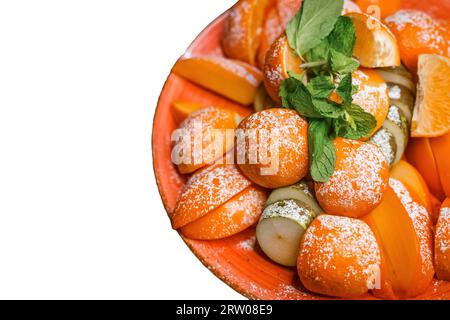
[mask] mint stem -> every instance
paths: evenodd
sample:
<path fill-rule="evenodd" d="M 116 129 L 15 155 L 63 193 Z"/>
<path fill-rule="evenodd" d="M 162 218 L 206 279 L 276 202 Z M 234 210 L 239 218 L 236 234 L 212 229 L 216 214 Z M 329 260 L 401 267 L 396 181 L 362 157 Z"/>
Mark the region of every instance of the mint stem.
<path fill-rule="evenodd" d="M 305 63 L 300 65 L 300 68 L 305 69 L 320 66 L 324 65 L 328 62 L 324 60 L 320 60 L 318 61 Z"/>

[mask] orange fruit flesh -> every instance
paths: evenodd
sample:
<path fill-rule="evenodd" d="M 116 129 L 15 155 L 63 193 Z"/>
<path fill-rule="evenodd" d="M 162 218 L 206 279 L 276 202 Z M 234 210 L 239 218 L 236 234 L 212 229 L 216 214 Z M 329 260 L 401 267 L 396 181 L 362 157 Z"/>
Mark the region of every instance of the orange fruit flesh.
<path fill-rule="evenodd" d="M 209 240 L 220 239 L 231 236 L 244 230 L 253 225 L 258 221 L 263 209 L 266 198 L 265 192 L 259 188 L 251 186 L 222 205 L 201 218 L 187 225 L 180 229 L 181 233 L 187 238 L 199 240 Z"/>
<path fill-rule="evenodd" d="M 450 59 L 442 56 L 428 54 L 419 56 L 419 91 L 417 97 L 412 123 L 411 135 L 414 137 L 435 137 L 443 135 L 450 131 Z"/>
<path fill-rule="evenodd" d="M 439 137 L 430 139 L 431 148 L 433 152 L 436 162 L 437 168 L 439 173 L 440 179 L 444 193 L 445 193 L 446 197 L 450 197 L 450 133 Z"/>
<path fill-rule="evenodd" d="M 199 110 L 203 108 L 204 106 L 200 104 L 185 102 L 175 102 L 172 104 L 173 110 L 172 108 L 172 113 L 177 124 L 181 123 L 184 120 L 191 114 L 194 112 Z"/>
<path fill-rule="evenodd" d="M 265 62 L 267 52 L 268 52 L 272 44 L 283 32 L 283 28 L 278 15 L 276 8 L 272 8 L 269 12 L 265 20 L 263 33 L 261 39 L 261 43 L 260 47 L 258 51 L 258 66 L 263 70 Z"/>
<path fill-rule="evenodd" d="M 412 164 L 421 174 L 425 180 L 433 195 L 442 200 L 445 198 L 444 193 L 440 179 L 438 170 L 432 148 L 431 149 L 431 144 L 428 138 L 415 138 L 410 140 L 408 147 L 406 151 L 406 155 L 408 162 Z"/>
<path fill-rule="evenodd" d="M 380 247 L 382 260 L 381 261 L 382 276 L 381 283 L 381 288 L 374 290 L 374 295 L 378 297 L 392 299 L 392 293 L 397 298 L 404 298 L 408 296 L 408 293 L 415 284 L 416 275 L 420 270 L 421 264 L 419 250 L 419 242 L 413 225 L 403 205 L 392 188 L 388 187 L 383 202 L 372 212 L 361 220 L 366 222 L 374 233 Z"/>
<path fill-rule="evenodd" d="M 427 185 L 423 178 L 417 170 L 410 164 L 403 160 L 401 160 L 391 171 L 391 177 L 396 179 L 402 182 L 408 189 L 412 196 L 415 201 L 423 205 L 427 210 L 431 216 L 433 210 L 432 205 L 430 193 Z"/>
<path fill-rule="evenodd" d="M 244 105 L 250 105 L 253 101 L 257 88 L 262 80 L 262 75 L 259 70 L 242 62 L 238 62 L 231 60 L 220 58 L 214 58 L 198 57 L 179 60 L 173 67 L 173 72 L 193 82 L 222 95 L 234 101 Z"/>

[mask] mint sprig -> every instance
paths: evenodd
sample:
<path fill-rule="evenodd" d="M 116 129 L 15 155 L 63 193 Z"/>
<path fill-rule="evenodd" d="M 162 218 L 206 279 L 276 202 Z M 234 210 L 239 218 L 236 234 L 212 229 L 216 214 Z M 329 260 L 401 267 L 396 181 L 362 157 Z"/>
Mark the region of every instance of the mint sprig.
<path fill-rule="evenodd" d="M 300 66 L 305 70 L 303 74 L 299 75 L 288 73 L 290 77 L 282 82 L 279 93 L 284 107 L 296 110 L 300 114 L 309 120 L 308 138 L 310 158 L 311 175 L 314 181 L 327 182 L 333 174 L 336 164 L 336 151 L 333 143 L 334 137 L 342 137 L 350 139 L 360 139 L 369 136 L 376 126 L 376 120 L 373 115 L 364 111 L 361 107 L 353 103 L 353 95 L 358 91 L 358 87 L 352 84 L 352 73 L 358 69 L 360 63 L 352 57 L 356 38 L 355 28 L 351 19 L 341 15 L 343 4 L 343 0 L 304 0 L 301 10 L 297 14 L 288 25 L 286 32 L 290 46 L 305 62 Z M 332 94 L 335 98 L 331 99 Z"/>

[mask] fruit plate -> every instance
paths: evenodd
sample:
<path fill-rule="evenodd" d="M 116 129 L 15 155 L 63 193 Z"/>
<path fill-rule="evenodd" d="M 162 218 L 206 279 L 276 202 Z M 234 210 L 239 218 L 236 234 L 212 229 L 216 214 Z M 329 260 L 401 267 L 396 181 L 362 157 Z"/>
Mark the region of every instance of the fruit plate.
<path fill-rule="evenodd" d="M 283 267 L 273 262 L 264 255 L 256 243 L 255 230 L 250 229 L 235 236 L 226 239 L 213 241 L 196 241 L 183 238 L 186 244 L 203 264 L 212 272 L 231 287 L 249 299 L 275 300 L 277 299 L 300 300 L 330 299 L 307 291 L 301 284 L 295 269 Z M 169 217 L 173 211 L 178 196 L 185 182 L 185 177 L 179 174 L 171 159 L 171 134 L 176 128 L 176 124 L 171 113 L 171 104 L 175 101 L 182 101 L 227 107 L 236 106 L 232 102 L 211 92 L 199 87 L 176 75 L 171 72 L 162 91 L 155 113 L 152 140 L 153 163 L 156 179 L 163 203 Z M 220 36 L 226 12 L 209 25 L 195 40 L 187 50 L 186 55 L 202 55 L 223 56 L 220 44 Z M 450 283 L 434 280 L 428 291 L 415 299 L 450 299 Z M 444 2 L 443 7 L 448 6 L 450 1 L 433 0 L 428 2 L 433 11 Z M 416 3 L 420 3 L 420 9 L 423 9 L 423 1 L 410 0 L 405 3 L 409 8 L 414 7 Z M 374 299 L 373 295 L 367 294 L 357 299 Z"/>

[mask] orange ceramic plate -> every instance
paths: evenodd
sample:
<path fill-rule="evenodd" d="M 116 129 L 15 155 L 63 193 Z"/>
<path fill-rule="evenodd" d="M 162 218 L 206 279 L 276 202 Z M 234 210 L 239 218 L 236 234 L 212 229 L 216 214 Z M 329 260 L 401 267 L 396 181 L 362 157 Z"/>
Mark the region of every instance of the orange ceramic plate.
<path fill-rule="evenodd" d="M 328 298 L 311 293 L 303 288 L 299 280 L 295 269 L 282 267 L 269 260 L 255 244 L 255 229 L 251 229 L 227 239 L 211 241 L 196 241 L 184 239 L 187 245 L 209 270 L 234 289 L 246 297 L 253 299 L 303 299 L 307 300 Z M 176 129 L 176 124 L 171 113 L 171 104 L 175 101 L 185 101 L 222 106 L 234 106 L 232 102 L 194 85 L 172 73 L 168 78 L 160 97 L 154 119 L 152 143 L 154 167 L 156 179 L 164 205 L 169 216 L 174 208 L 176 200 L 185 181 L 171 161 L 171 132 Z M 189 52 L 196 55 L 201 54 L 223 56 L 220 46 L 220 35 L 225 16 L 222 15 L 207 27 L 198 37 L 189 48 Z M 418 299 L 450 299 L 450 283 L 442 282 L 436 280 L 426 293 L 418 297 Z M 374 299 L 372 295 L 366 294 L 362 299 Z M 434 0 L 435 5 L 450 1 Z"/>

